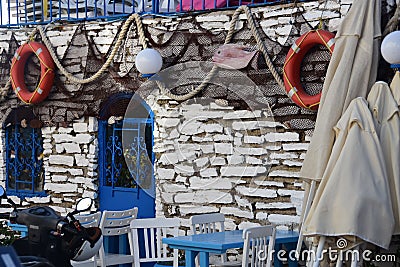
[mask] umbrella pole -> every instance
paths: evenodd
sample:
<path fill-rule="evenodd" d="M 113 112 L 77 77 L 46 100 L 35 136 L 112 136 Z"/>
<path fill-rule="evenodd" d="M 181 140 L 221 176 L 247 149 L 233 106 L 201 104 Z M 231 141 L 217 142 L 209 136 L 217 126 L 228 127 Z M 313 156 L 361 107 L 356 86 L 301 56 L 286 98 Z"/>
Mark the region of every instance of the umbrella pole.
<path fill-rule="evenodd" d="M 338 257 L 336 264 L 336 267 L 342 267 L 343 263 L 343 251 L 341 250 L 339 250 Z"/>
<path fill-rule="evenodd" d="M 315 243 L 313 242 L 312 241 L 311 248 L 309 250 L 306 266 L 309 267 L 313 267 L 313 262 L 317 261 L 316 260 L 316 255 L 317 247 Z"/>
<path fill-rule="evenodd" d="M 323 255 L 323 251 L 326 239 L 326 236 L 320 236 L 320 237 L 317 249 L 316 255 L 316 259 L 314 260 L 313 267 L 319 267 L 320 260 L 322 260 Z M 352 265 L 351 267 L 357 267 Z"/>
<path fill-rule="evenodd" d="M 357 267 L 359 261 L 363 259 L 359 256 L 359 253 L 352 253 L 351 267 Z M 353 251 L 357 250 L 358 251 L 360 250 L 360 246 L 359 245 L 355 247 L 354 246 Z"/>
<path fill-rule="evenodd" d="M 302 228 L 303 226 L 308 213 L 311 206 L 312 201 L 314 197 L 316 188 L 316 181 L 314 180 L 312 180 L 309 190 L 303 214 L 302 213 L 302 218 L 300 227 L 300 231 L 297 245 L 295 254 L 297 258 L 298 261 L 300 257 L 300 255 L 301 249 L 304 237 L 303 234 Z"/>

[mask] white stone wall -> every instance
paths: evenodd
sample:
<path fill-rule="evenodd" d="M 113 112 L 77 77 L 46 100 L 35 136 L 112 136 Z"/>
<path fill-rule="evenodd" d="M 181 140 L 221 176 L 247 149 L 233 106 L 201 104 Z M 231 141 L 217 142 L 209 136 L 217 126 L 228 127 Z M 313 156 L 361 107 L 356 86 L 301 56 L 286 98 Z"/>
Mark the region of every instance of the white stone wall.
<path fill-rule="evenodd" d="M 94 200 L 97 196 L 97 155 L 98 143 L 96 138 L 97 122 L 95 118 L 91 117 L 87 119 L 82 119 L 75 122 L 70 126 L 65 128 L 59 127 L 47 127 L 42 129 L 42 134 L 44 138 L 44 153 L 45 157 L 44 161 L 45 175 L 46 179 L 45 184 L 45 189 L 51 197 L 52 204 L 74 203 L 77 197 L 90 197 Z M 64 211 L 62 207 L 60 211 Z"/>
<path fill-rule="evenodd" d="M 233 111 L 232 107 L 222 107 L 212 102 L 206 105 L 179 103 L 164 98 L 160 103 L 157 95 L 149 97 L 148 101 L 155 113 L 155 151 L 157 155 L 155 165 L 157 185 L 156 207 L 158 216 L 180 216 L 187 219 L 193 214 L 212 212 L 221 212 L 227 215 L 227 229 L 240 228 L 253 224 L 275 223 L 282 228 L 291 227 L 299 222 L 299 215 L 303 194 L 298 174 L 310 139 L 303 132 L 292 130 L 280 123 L 259 125 L 259 121 L 266 121 L 264 111 L 256 110 L 253 115 L 245 111 Z M 47 203 L 64 213 L 73 206 L 76 198 L 82 196 L 97 197 L 98 174 L 97 149 L 97 120 L 91 117 L 81 119 L 66 127 L 47 127 L 43 129 L 45 156 L 45 187 L 48 197 L 42 198 L 28 198 L 26 203 Z M 295 14 L 301 13 L 312 26 L 318 25 L 321 14 L 330 31 L 335 31 L 351 5 L 351 0 L 299 3 L 296 8 L 291 5 L 261 7 L 252 10 L 266 35 L 281 44 L 285 42 L 292 28 L 291 21 Z M 110 47 L 121 21 L 109 23 L 89 22 L 86 27 L 101 53 L 106 53 Z M 63 58 L 77 25 L 49 26 L 46 32 L 59 58 Z M 227 30 L 233 11 L 225 11 L 199 15 L 195 19 L 204 28 L 215 32 Z M 82 40 L 81 47 L 70 48 L 75 50 L 73 58 L 67 58 L 71 64 L 66 68 L 79 76 L 86 64 L 85 53 L 85 40 Z M 188 18 L 147 18 L 142 22 L 154 28 L 174 30 L 177 25 Z M 7 49 L 12 30 L 19 41 L 25 41 L 31 30 L 19 30 L 0 29 L 0 48 Z M 135 54 L 142 48 L 135 38 L 131 52 Z M 0 182 L 4 184 L 4 164 L 0 164 Z M 2 133 L 0 159 L 4 162 L 4 142 Z M 246 18 L 244 13 L 237 24 L 238 28 L 242 27 Z M 72 93 L 75 86 L 66 82 L 67 87 Z M 122 61 L 123 57 L 119 55 L 114 61 Z M 60 76 L 61 81 L 65 81 L 64 77 Z"/>
<path fill-rule="evenodd" d="M 303 140 L 298 132 L 292 131 L 280 123 L 272 121 L 266 110 L 235 110 L 231 107 L 221 107 L 212 100 L 204 104 L 197 104 L 190 100 L 177 105 L 175 100 L 166 101 L 166 96 L 161 96 L 149 102 L 155 113 L 155 149 L 156 154 L 155 169 L 157 185 L 157 197 L 156 208 L 158 216 L 177 216 L 188 219 L 191 215 L 212 212 L 221 212 L 227 216 L 227 229 L 243 228 L 251 223 L 264 224 L 268 222 L 278 224 L 282 228 L 294 227 L 299 221 L 300 207 L 303 195 L 298 174 L 309 140 Z M 189 227 L 188 220 L 183 224 Z"/>

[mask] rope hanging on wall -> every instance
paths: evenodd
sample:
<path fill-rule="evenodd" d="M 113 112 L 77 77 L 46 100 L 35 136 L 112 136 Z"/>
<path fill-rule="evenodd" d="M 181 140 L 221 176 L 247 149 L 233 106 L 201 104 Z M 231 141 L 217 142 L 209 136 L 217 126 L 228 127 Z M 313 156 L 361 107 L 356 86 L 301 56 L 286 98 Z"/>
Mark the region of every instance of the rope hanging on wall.
<path fill-rule="evenodd" d="M 255 39 L 256 40 L 258 49 L 263 53 L 266 63 L 273 76 L 282 90 L 286 90 L 285 89 L 284 83 L 279 74 L 276 70 L 268 54 L 267 49 L 259 33 L 252 14 L 250 8 L 247 6 L 241 6 L 236 9 L 234 13 L 231 21 L 229 30 L 225 40 L 225 44 L 230 43 L 235 32 L 236 24 L 241 13 L 243 12 L 247 15 L 247 20 L 249 24 L 251 32 Z M 194 96 L 204 89 L 218 70 L 218 67 L 214 65 L 214 66 L 206 77 L 200 85 L 189 93 L 182 95 L 177 95 L 170 92 L 165 87 L 160 81 L 155 81 L 163 93 L 169 97 L 175 100 L 179 101 L 183 101 L 188 99 Z"/>
<path fill-rule="evenodd" d="M 122 43 L 133 21 L 136 22 L 139 40 L 144 49 L 147 48 L 147 44 L 141 19 L 139 15 L 135 13 L 130 16 L 124 23 L 120 32 L 117 40 L 107 60 L 97 72 L 90 77 L 82 79 L 76 77 L 65 69 L 58 58 L 50 41 L 47 36 L 43 27 L 39 26 L 29 35 L 28 40 L 33 40 L 35 35 L 39 33 L 43 41 L 60 72 L 69 80 L 78 84 L 84 84 L 92 82 L 99 78 L 107 69 L 112 63 L 116 54 Z M 284 90 L 284 84 L 279 74 L 276 70 L 268 54 L 267 49 L 261 38 L 252 14 L 248 6 L 241 6 L 236 9 L 233 15 L 228 33 L 225 40 L 225 44 L 230 43 L 235 32 L 235 28 L 240 14 L 244 12 L 246 14 L 248 23 L 252 34 L 256 40 L 258 49 L 263 53 L 267 65 L 273 76 L 282 90 Z M 218 66 L 214 66 L 199 86 L 187 94 L 181 95 L 174 94 L 167 89 L 161 82 L 157 81 L 157 83 L 162 93 L 175 100 L 180 101 L 186 100 L 194 96 L 204 89 L 218 70 Z M 4 101 L 11 83 L 10 78 L 2 89 L 0 87 L 0 101 Z"/>
<path fill-rule="evenodd" d="M 51 43 L 47 37 L 43 28 L 40 26 L 37 28 L 40 34 L 42 39 L 49 51 L 56 65 L 62 74 L 64 74 L 67 78 L 67 79 L 79 84 L 84 84 L 89 83 L 99 78 L 107 69 L 111 64 L 122 42 L 125 37 L 131 23 L 135 20 L 138 30 L 139 40 L 144 48 L 147 48 L 147 46 L 144 34 L 143 26 L 139 15 L 136 13 L 130 16 L 124 23 L 120 32 L 116 43 L 110 55 L 107 60 L 104 64 L 95 74 L 90 77 L 84 79 L 78 78 L 74 76 L 65 69 L 59 60 L 53 48 Z"/>
<path fill-rule="evenodd" d="M 61 73 L 65 75 L 67 79 L 79 84 L 84 84 L 89 83 L 95 80 L 101 76 L 107 69 L 111 64 L 128 30 L 131 23 L 135 20 L 137 24 L 139 39 L 143 47 L 147 47 L 142 23 L 139 15 L 136 13 L 133 14 L 125 21 L 120 33 L 119 34 L 117 41 L 110 55 L 107 60 L 101 68 L 93 75 L 85 79 L 81 79 L 74 76 L 69 72 L 65 69 L 59 60 L 50 41 L 47 37 L 44 28 L 40 26 L 33 30 L 24 44 L 31 40 L 33 41 L 36 34 L 39 33 L 53 60 Z M 10 87 L 11 83 L 10 77 L 4 87 L 0 88 L 0 102 L 4 101 Z"/>

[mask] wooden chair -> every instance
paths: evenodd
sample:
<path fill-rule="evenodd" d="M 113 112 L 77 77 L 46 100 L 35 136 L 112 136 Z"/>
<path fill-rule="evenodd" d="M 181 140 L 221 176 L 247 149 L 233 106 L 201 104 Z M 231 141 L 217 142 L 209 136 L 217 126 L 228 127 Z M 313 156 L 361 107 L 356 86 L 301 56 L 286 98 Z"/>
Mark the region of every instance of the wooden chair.
<path fill-rule="evenodd" d="M 208 233 L 221 232 L 225 230 L 224 227 L 225 218 L 224 214 L 220 213 L 210 213 L 208 214 L 195 215 L 190 218 L 190 224 L 191 224 L 190 228 L 191 234 L 199 234 Z M 230 266 L 237 266 L 241 263 L 233 262 L 228 262 L 226 254 L 223 254 L 218 257 L 217 261 L 212 261 L 212 265 L 223 266 L 227 265 Z M 196 259 L 196 265 L 199 266 L 198 257 Z"/>
<path fill-rule="evenodd" d="M 113 265 L 130 263 L 134 267 L 133 244 L 132 236 L 130 233 L 130 223 L 137 218 L 138 209 L 136 207 L 131 209 L 120 211 L 103 211 L 102 217 L 100 222 L 100 226 L 102 233 L 104 237 L 121 236 L 127 235 L 128 239 L 129 247 L 129 254 L 116 254 L 106 253 L 103 244 L 99 251 L 99 258 L 96 265 L 103 267 Z"/>
<path fill-rule="evenodd" d="M 98 227 L 100 222 L 101 214 L 99 210 L 98 212 L 97 212 L 93 214 L 79 215 L 75 215 L 75 218 L 80 222 L 82 226 L 87 227 Z M 85 261 L 71 261 L 71 265 L 74 267 L 95 267 L 97 266 L 96 257 L 94 257 L 90 259 Z"/>
<path fill-rule="evenodd" d="M 243 254 L 242 267 L 272 267 L 272 262 L 273 252 L 275 243 L 276 229 L 272 226 L 261 226 L 245 229 L 243 232 L 244 245 L 243 250 Z"/>
<path fill-rule="evenodd" d="M 169 236 L 178 236 L 180 224 L 180 219 L 176 218 L 150 218 L 148 219 L 138 219 L 131 221 L 130 226 L 134 243 L 133 247 L 134 253 L 134 267 L 140 267 L 140 263 L 155 262 L 172 262 L 174 267 L 178 267 L 178 249 L 173 249 L 171 255 L 167 249 L 167 245 L 162 243 L 162 238 Z M 142 232 L 144 240 L 144 252 L 141 253 L 145 256 L 140 258 L 139 233 Z"/>

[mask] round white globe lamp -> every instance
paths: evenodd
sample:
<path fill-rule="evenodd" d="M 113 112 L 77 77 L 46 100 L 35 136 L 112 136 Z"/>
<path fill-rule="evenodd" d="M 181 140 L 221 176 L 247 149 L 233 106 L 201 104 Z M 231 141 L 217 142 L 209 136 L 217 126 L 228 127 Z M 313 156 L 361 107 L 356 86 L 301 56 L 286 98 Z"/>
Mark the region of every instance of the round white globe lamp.
<path fill-rule="evenodd" d="M 400 66 L 400 31 L 394 31 L 386 36 L 383 40 L 381 46 L 381 52 L 384 59 L 389 63 L 390 63 L 392 68 L 397 68 L 397 70 Z"/>
<path fill-rule="evenodd" d="M 142 75 L 142 77 L 150 77 L 161 70 L 162 66 L 162 58 L 160 54 L 157 50 L 149 48 L 146 48 L 137 54 L 135 61 L 135 65 L 137 69 Z"/>

